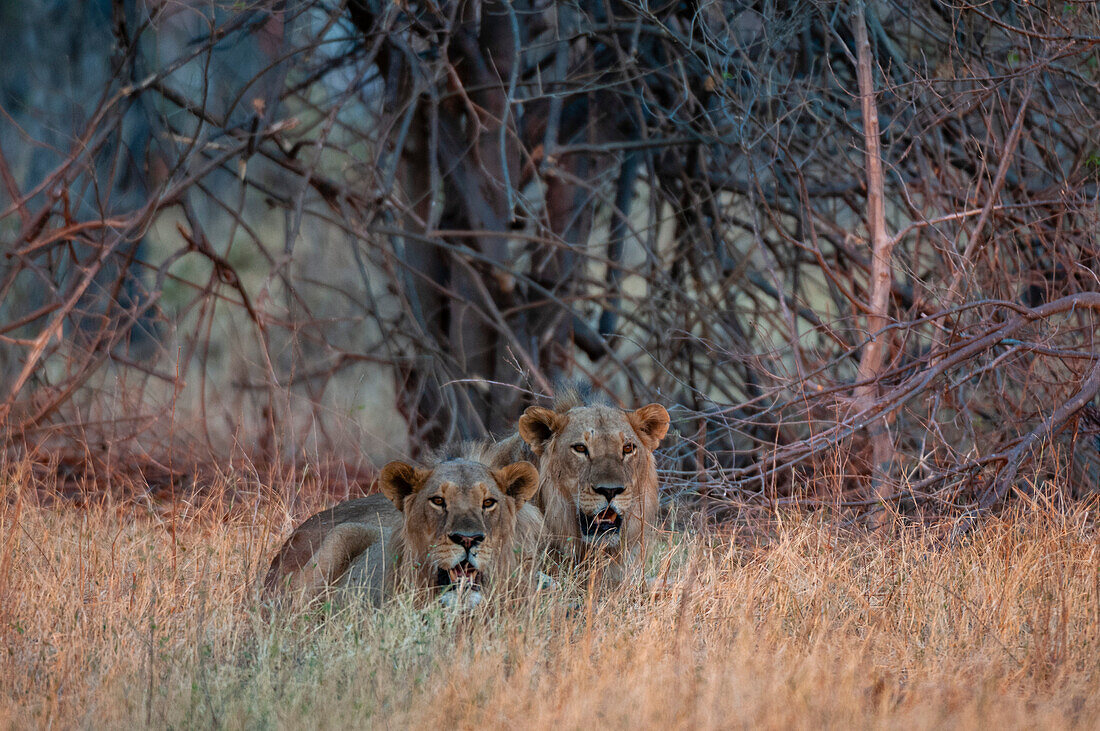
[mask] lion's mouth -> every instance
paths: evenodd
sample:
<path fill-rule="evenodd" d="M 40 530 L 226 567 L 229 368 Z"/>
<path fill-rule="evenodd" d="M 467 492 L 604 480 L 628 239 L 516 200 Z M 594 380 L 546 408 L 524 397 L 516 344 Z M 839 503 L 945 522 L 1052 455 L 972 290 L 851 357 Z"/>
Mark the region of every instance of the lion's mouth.
<path fill-rule="evenodd" d="M 482 577 L 481 571 L 468 560 L 464 560 L 449 569 L 438 568 L 436 582 L 439 587 L 448 590 L 454 590 L 462 586 L 473 589 L 481 589 Z"/>
<path fill-rule="evenodd" d="M 592 515 L 581 513 L 580 518 L 580 525 L 583 536 L 590 539 L 597 538 L 606 534 L 620 532 L 622 524 L 622 516 L 610 505 L 603 510 Z"/>

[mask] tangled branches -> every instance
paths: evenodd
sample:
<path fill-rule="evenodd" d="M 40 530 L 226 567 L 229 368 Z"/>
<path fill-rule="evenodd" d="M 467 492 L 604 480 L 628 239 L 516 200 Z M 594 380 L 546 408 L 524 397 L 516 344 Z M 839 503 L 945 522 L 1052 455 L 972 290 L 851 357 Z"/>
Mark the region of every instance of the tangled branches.
<path fill-rule="evenodd" d="M 1096 396 L 1097 218 L 1100 11 L 1094 5 L 849 3 L 411 2 L 271 2 L 221 7 L 183 3 L 103 3 L 86 28 L 104 42 L 84 88 L 71 90 L 83 114 L 59 140 L 57 110 L 28 102 L 8 110 L 0 141 L 0 174 L 8 199 L 0 211 L 8 245 L 1 276 L 0 364 L 5 375 L 0 414 L 8 435 L 33 442 L 111 429 L 112 445 L 196 412 L 199 432 L 213 448 L 228 433 L 269 457 L 297 459 L 303 442 L 344 449 L 339 423 L 373 456 L 509 427 L 522 407 L 564 375 L 583 375 L 627 402 L 659 397 L 670 404 L 681 438 L 668 454 L 671 489 L 745 500 L 835 501 L 856 506 L 916 498 L 941 506 L 990 505 L 1009 493 L 1019 467 L 1047 437 L 1068 429 Z"/>

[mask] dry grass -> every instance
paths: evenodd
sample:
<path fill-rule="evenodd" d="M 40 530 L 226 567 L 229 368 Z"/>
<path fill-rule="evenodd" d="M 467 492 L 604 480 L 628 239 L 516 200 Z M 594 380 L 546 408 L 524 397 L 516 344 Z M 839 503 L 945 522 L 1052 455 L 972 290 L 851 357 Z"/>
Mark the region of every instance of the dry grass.
<path fill-rule="evenodd" d="M 522 726 L 580 728 L 642 724 L 647 727 L 1091 726 L 1100 722 L 1100 547 L 1091 512 L 1081 507 L 1058 511 L 1035 504 L 982 524 L 960 540 L 939 529 L 898 529 L 886 538 L 847 532 L 822 515 L 776 515 L 764 541 L 751 547 L 734 535 L 670 538 L 660 553 L 681 585 L 657 599 L 628 592 L 581 602 L 556 593 L 513 603 L 495 602 L 473 618 L 459 622 L 442 613 L 395 606 L 383 612 L 347 611 L 328 616 L 262 618 L 254 594 L 255 581 L 281 536 L 285 517 L 270 499 L 255 513 L 213 499 L 171 515 L 131 506 L 39 507 L 18 469 L 0 479 L 0 727 L 295 727 Z"/>

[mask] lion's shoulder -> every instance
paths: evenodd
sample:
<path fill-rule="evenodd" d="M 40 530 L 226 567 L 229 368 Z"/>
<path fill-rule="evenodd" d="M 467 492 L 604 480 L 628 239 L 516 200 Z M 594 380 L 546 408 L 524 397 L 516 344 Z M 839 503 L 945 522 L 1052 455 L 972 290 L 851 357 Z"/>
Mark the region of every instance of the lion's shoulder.
<path fill-rule="evenodd" d="M 389 499 L 383 494 L 373 494 L 365 497 L 347 500 L 315 515 L 305 521 L 299 526 L 298 530 L 309 529 L 315 526 L 326 528 L 346 522 L 362 522 L 399 517 L 399 513 Z"/>
<path fill-rule="evenodd" d="M 278 590 L 286 583 L 287 578 L 317 564 L 321 555 L 340 554 L 333 559 L 322 563 L 333 563 L 333 567 L 320 567 L 326 581 L 335 578 L 329 574 L 340 573 L 346 566 L 348 561 L 378 539 L 400 528 L 402 515 L 384 495 L 376 494 L 365 497 L 344 501 L 328 509 L 315 514 L 300 524 L 284 542 L 272 561 L 265 579 L 265 591 L 270 593 Z"/>

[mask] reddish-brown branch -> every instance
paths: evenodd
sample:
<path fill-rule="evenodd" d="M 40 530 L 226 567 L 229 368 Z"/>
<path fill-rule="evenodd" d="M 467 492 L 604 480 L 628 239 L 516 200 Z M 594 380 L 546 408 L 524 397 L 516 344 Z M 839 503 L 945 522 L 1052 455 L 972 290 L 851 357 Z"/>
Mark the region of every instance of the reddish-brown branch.
<path fill-rule="evenodd" d="M 856 379 L 860 384 L 853 393 L 857 411 L 868 412 L 874 408 L 879 392 L 877 377 L 889 357 L 889 336 L 886 330 L 890 322 L 889 311 L 891 287 L 893 282 L 892 261 L 893 240 L 886 231 L 884 181 L 877 105 L 875 99 L 871 54 L 865 20 L 865 3 L 861 0 L 853 2 L 852 19 L 857 51 L 857 70 L 864 134 L 867 187 L 866 219 L 872 253 L 870 277 L 867 328 L 870 340 L 863 348 Z M 884 496 L 893 490 L 887 483 L 894 456 L 893 444 L 886 418 L 871 419 L 867 426 L 873 452 L 873 481 L 876 495 Z"/>

